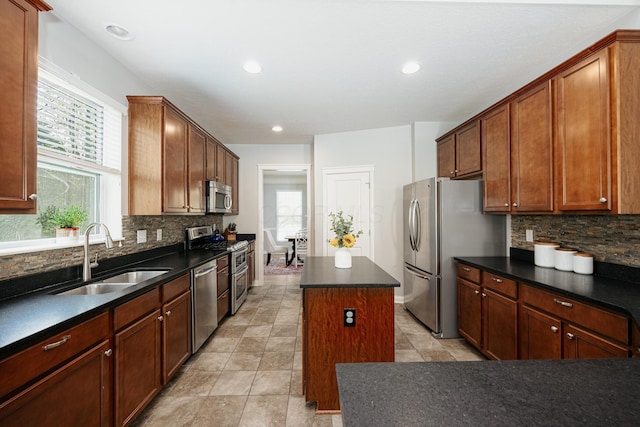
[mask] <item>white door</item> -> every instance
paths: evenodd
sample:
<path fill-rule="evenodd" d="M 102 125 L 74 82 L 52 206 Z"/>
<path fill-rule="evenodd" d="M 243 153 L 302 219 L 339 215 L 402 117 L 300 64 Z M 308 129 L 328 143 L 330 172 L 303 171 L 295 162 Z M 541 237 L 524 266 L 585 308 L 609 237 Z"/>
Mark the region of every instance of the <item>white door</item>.
<path fill-rule="evenodd" d="M 366 256 L 373 260 L 372 227 L 371 217 L 373 198 L 373 167 L 356 167 L 358 168 L 335 169 L 323 169 L 324 183 L 324 211 L 323 215 L 324 221 L 324 236 L 323 255 L 334 256 L 335 248 L 328 244 L 328 240 L 334 237 L 331 227 L 331 222 L 329 218 L 329 213 L 343 211 L 343 216 L 353 215 L 353 232 L 363 230 L 362 234 L 357 238 L 354 246 L 351 250 L 353 256 Z"/>

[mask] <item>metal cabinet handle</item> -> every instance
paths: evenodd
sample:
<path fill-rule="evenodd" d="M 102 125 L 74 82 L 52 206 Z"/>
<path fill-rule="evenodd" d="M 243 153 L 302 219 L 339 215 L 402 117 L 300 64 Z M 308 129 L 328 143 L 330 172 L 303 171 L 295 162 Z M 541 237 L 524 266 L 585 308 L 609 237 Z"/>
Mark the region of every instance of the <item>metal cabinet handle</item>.
<path fill-rule="evenodd" d="M 70 340 L 71 336 L 72 335 L 65 335 L 62 339 L 56 342 L 48 344 L 43 346 L 43 350 L 47 351 L 53 349 L 62 345 L 66 343 Z"/>
<path fill-rule="evenodd" d="M 170 316 L 171 315 L 171 311 L 169 310 L 165 312 L 166 316 Z"/>
<path fill-rule="evenodd" d="M 474 292 L 476 295 L 480 294 L 480 291 L 476 290 L 474 290 Z"/>
<path fill-rule="evenodd" d="M 162 322 L 163 320 L 163 316 L 161 315 L 162 316 L 158 316 L 157 319 L 158 321 Z"/>
<path fill-rule="evenodd" d="M 498 278 L 492 277 L 492 281 L 494 281 L 498 283 L 502 283 L 503 281 L 503 280 Z"/>
<path fill-rule="evenodd" d="M 599 200 L 599 202 L 603 204 L 606 203 L 607 203 L 608 200 L 606 199 L 608 198 L 602 197 Z"/>
<path fill-rule="evenodd" d="M 482 297 L 485 298 L 487 297 L 487 294 L 486 293 L 482 293 Z"/>
<path fill-rule="evenodd" d="M 463 269 L 465 272 L 469 272 L 471 271 L 470 268 L 466 267 L 463 267 Z"/>
<path fill-rule="evenodd" d="M 575 336 L 575 335 L 571 333 L 567 333 L 567 337 L 569 340 L 573 340 Z"/>
<path fill-rule="evenodd" d="M 559 328 L 555 326 L 551 326 L 551 328 L 550 328 L 553 333 L 557 333 L 559 329 L 557 329 Z"/>
<path fill-rule="evenodd" d="M 569 302 L 564 301 L 554 298 L 554 302 L 557 304 L 562 305 L 562 306 L 572 308 L 573 306 L 573 304 Z"/>
<path fill-rule="evenodd" d="M 509 203 L 505 203 L 504 206 L 507 207 L 509 206 Z"/>
<path fill-rule="evenodd" d="M 104 352 L 105 356 L 110 357 L 112 355 L 113 351 L 112 349 L 109 349 Z"/>
<path fill-rule="evenodd" d="M 513 205 L 513 207 L 518 207 L 518 203 L 514 202 Z"/>
<path fill-rule="evenodd" d="M 37 194 L 32 194 L 28 196 L 29 199 L 33 201 L 37 200 Z"/>

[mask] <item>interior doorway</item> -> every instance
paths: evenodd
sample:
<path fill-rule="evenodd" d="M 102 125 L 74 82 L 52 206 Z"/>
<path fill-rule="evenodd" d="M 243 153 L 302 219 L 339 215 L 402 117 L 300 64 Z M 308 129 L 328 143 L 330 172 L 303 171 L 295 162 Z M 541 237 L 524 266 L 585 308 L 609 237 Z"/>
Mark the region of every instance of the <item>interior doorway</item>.
<path fill-rule="evenodd" d="M 258 231 L 256 245 L 256 262 L 261 262 L 262 267 L 258 269 L 258 283 L 264 283 L 264 268 L 266 260 L 264 237 L 264 229 L 269 229 L 278 244 L 290 244 L 287 239 L 299 229 L 306 228 L 309 232 L 312 230 L 311 218 L 313 218 L 311 200 L 311 164 L 289 164 L 285 165 L 277 164 L 262 165 L 258 164 Z M 312 233 L 309 234 L 309 240 L 313 239 Z M 272 259 L 271 263 L 282 260 Z"/>

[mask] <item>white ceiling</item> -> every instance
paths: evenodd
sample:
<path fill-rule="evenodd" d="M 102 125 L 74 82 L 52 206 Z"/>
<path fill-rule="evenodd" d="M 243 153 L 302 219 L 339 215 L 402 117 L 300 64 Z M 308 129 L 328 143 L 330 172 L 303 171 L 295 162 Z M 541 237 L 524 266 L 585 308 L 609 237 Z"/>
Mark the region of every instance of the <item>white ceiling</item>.
<path fill-rule="evenodd" d="M 463 121 L 533 79 L 606 34 L 621 19 L 640 6 L 640 0 L 608 1 L 505 1 L 335 0 L 47 0 L 56 15 L 79 29 L 157 91 L 156 95 L 164 95 L 224 143 L 308 143 L 318 134 L 403 125 L 418 121 Z M 131 41 L 118 41 L 106 33 L 105 27 L 110 24 L 122 25 L 136 37 Z M 423 65 L 419 73 L 408 76 L 399 72 L 403 64 L 411 59 Z M 263 73 L 255 75 L 244 72 L 242 66 L 247 59 L 261 62 Z M 285 128 L 279 135 L 270 130 L 277 123 Z"/>

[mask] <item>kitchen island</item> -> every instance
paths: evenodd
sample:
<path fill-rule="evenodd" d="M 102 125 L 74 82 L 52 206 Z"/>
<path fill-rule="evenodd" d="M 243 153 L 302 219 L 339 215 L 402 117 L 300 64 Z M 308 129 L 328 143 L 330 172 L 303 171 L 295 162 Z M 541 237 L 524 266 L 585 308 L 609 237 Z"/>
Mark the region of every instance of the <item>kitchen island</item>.
<path fill-rule="evenodd" d="M 303 293 L 303 350 L 303 391 L 307 401 L 315 401 L 317 412 L 337 412 L 340 408 L 335 370 L 336 363 L 366 362 L 394 362 L 394 287 L 399 287 L 399 282 L 366 257 L 353 257 L 353 268 L 345 269 L 334 268 L 334 257 L 306 257 L 300 283 Z"/>
<path fill-rule="evenodd" d="M 640 407 L 637 403 L 640 397 L 640 359 L 592 359 L 587 360 L 489 361 L 461 362 L 436 362 L 340 364 L 336 367 L 344 426 L 439 426 L 443 425 L 504 426 L 533 425 L 556 426 L 585 425 L 613 426 L 636 425 L 640 415 Z"/>

